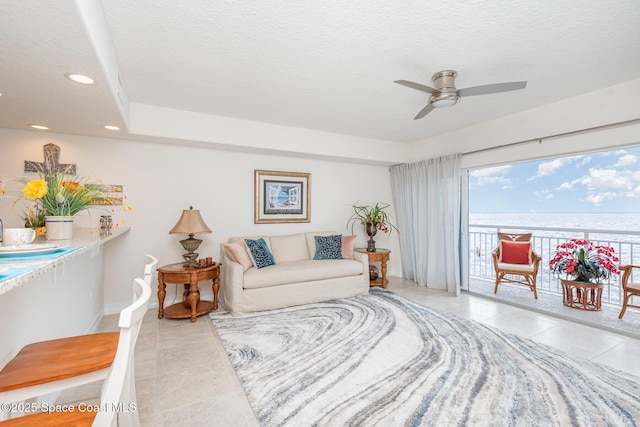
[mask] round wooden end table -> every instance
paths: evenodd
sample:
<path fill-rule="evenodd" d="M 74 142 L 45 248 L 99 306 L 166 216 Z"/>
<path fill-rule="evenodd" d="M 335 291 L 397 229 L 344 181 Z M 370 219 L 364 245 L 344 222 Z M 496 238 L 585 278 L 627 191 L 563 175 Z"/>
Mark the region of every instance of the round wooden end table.
<path fill-rule="evenodd" d="M 191 322 L 195 322 L 197 317 L 201 315 L 206 314 L 218 308 L 218 299 L 220 268 L 221 263 L 215 263 L 202 267 L 184 267 L 182 262 L 163 266 L 158 269 L 158 300 L 159 304 L 158 315 L 158 319 L 165 317 L 179 319 L 186 318 L 190 318 Z M 164 303 L 167 284 L 184 284 L 184 289 L 182 302 L 174 304 L 164 309 Z M 213 298 L 213 302 L 200 300 L 200 293 L 198 287 L 198 283 L 207 280 L 212 280 Z"/>

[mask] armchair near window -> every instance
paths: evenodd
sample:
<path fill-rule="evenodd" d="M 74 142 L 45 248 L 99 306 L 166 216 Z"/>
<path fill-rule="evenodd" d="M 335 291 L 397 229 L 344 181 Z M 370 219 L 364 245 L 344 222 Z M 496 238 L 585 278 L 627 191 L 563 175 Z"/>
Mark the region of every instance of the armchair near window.
<path fill-rule="evenodd" d="M 621 280 L 621 285 L 623 289 L 623 305 L 619 317 L 621 320 L 624 315 L 626 311 L 627 307 L 640 308 L 640 305 L 636 304 L 629 304 L 631 298 L 635 296 L 640 298 L 640 283 L 635 283 L 631 282 L 633 269 L 640 269 L 640 266 L 636 265 L 625 265 L 620 267 L 620 271 L 623 272 Z"/>
<path fill-rule="evenodd" d="M 523 234 L 499 233 L 498 234 L 498 246 L 493 253 L 493 262 L 496 278 L 494 293 L 497 293 L 500 282 L 506 282 L 522 284 L 528 287 L 533 291 L 535 299 L 537 299 L 536 279 L 541 259 L 532 249 L 531 233 Z M 520 280 L 512 276 L 521 276 Z"/>

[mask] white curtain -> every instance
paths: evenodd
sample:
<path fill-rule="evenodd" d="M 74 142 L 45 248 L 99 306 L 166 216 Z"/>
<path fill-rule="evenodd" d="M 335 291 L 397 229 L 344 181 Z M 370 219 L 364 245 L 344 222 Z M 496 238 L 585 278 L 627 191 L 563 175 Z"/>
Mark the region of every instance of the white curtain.
<path fill-rule="evenodd" d="M 399 236 L 403 277 L 416 281 L 419 285 L 459 294 L 461 281 L 460 247 L 461 213 L 461 153 L 409 164 L 398 165 L 391 168 L 391 181 Z"/>

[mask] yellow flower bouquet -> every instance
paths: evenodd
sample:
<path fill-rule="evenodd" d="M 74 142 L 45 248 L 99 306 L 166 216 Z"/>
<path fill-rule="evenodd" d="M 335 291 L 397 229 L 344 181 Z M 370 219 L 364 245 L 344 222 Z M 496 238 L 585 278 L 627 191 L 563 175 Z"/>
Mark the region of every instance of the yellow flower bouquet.
<path fill-rule="evenodd" d="M 42 234 L 46 228 L 46 240 L 71 238 L 73 223 L 73 216 L 80 212 L 93 206 L 102 209 L 109 207 L 115 213 L 114 206 L 119 205 L 127 212 L 133 210 L 126 202 L 126 197 L 109 198 L 109 191 L 112 186 L 90 182 L 86 179 L 70 173 L 68 169 L 52 170 L 43 167 L 37 171 L 37 178 L 31 179 L 25 177 L 0 181 L 0 196 L 14 194 L 16 199 L 13 203 L 14 208 L 20 199 L 29 201 L 28 209 L 22 217 L 25 227 L 34 229 Z M 21 184 L 20 188 L 14 185 L 3 187 L 10 182 Z M 52 226 L 57 231 L 50 231 Z M 117 229 L 120 224 L 114 223 Z M 60 227 L 64 230 L 59 233 Z"/>
<path fill-rule="evenodd" d="M 69 179 L 65 170 L 56 172 L 52 171 L 43 170 L 39 172 L 40 178 L 28 181 L 22 190 L 24 197 L 29 200 L 34 200 L 39 204 L 47 216 L 73 216 L 79 212 L 87 208 L 102 196 L 98 184 L 90 183 L 85 179 L 80 178 L 76 176 Z"/>
<path fill-rule="evenodd" d="M 16 199 L 13 203 L 14 208 L 20 199 L 25 199 L 32 202 L 23 218 L 27 227 L 34 227 L 39 226 L 45 216 L 66 216 L 71 217 L 99 201 L 104 205 L 104 196 L 99 184 L 88 182 L 86 179 L 68 174 L 68 170 L 51 170 L 43 168 L 38 171 L 37 179 L 19 178 L 0 181 L 0 196 L 8 195 L 10 190 L 5 190 L 4 185 L 10 182 L 22 183 L 23 187 L 19 192 L 16 188 Z"/>
<path fill-rule="evenodd" d="M 133 209 L 126 202 L 126 197 L 113 199 L 108 197 L 109 186 L 98 183 L 90 182 L 85 178 L 69 173 L 69 169 L 53 170 L 43 167 L 37 171 L 37 178 L 31 179 L 25 177 L 0 180 L 0 196 L 11 195 L 16 199 L 13 203 L 14 208 L 20 199 L 30 201 L 26 212 L 22 218 L 25 222 L 26 227 L 35 228 L 41 225 L 47 216 L 71 217 L 93 205 L 98 208 L 111 207 L 111 211 L 115 212 L 112 206 L 121 205 L 125 213 Z M 17 183 L 20 187 L 8 184 Z"/>

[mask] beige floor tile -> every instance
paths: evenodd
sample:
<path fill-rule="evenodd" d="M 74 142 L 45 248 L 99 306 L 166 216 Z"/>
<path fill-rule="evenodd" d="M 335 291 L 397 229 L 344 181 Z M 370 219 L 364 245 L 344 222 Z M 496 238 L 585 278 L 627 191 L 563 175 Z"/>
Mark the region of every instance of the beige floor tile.
<path fill-rule="evenodd" d="M 503 331 L 513 333 L 523 337 L 528 338 L 546 331 L 559 325 L 561 322 L 550 317 L 519 309 L 513 309 L 513 312 L 503 312 L 482 322 L 488 325 L 493 326 Z"/>
<path fill-rule="evenodd" d="M 101 319 L 100 323 L 96 331 L 97 333 L 104 332 L 111 332 L 119 330 L 118 324 L 119 318 L 119 314 L 113 314 L 105 316 Z"/>
<path fill-rule="evenodd" d="M 226 357 L 226 355 L 218 350 L 210 339 L 197 345 L 181 345 L 162 348 L 157 351 L 157 366 L 159 371 L 165 374 L 177 371 L 184 371 L 192 368 L 199 369 L 207 367 L 211 368 L 219 363 L 222 357 Z"/>
<path fill-rule="evenodd" d="M 140 418 L 152 419 L 155 412 L 154 403 L 156 399 L 156 377 L 148 377 L 146 378 L 136 378 L 136 392 L 138 413 Z"/>
<path fill-rule="evenodd" d="M 182 371 L 163 372 L 157 379 L 156 384 L 156 395 L 154 405 L 154 411 L 160 411 L 174 409 L 185 405 L 185 403 L 192 403 L 208 399 L 223 388 L 228 382 L 228 378 L 221 371 L 211 368 L 190 366 L 187 360 Z M 188 393 L 176 393 L 176 390 L 188 390 Z"/>
<path fill-rule="evenodd" d="M 242 390 L 239 391 L 219 394 L 215 398 L 192 405 L 191 420 L 193 425 L 214 425 L 222 427 L 251 427 L 258 426 L 257 420 L 248 401 L 246 399 Z"/>
<path fill-rule="evenodd" d="M 210 340 L 211 338 L 211 331 L 208 325 L 202 322 L 196 322 L 192 323 L 187 319 L 185 319 L 181 326 L 170 327 L 166 328 L 162 327 L 158 329 L 158 350 L 169 347 L 180 345 L 186 346 L 193 345 L 197 345 L 203 341 Z"/>
<path fill-rule="evenodd" d="M 601 353 L 593 358 L 592 361 L 597 362 L 636 376 L 637 376 L 640 381 L 640 363 L 637 362 L 640 360 L 640 341 L 632 338 L 624 338 L 622 342 L 614 347 Z"/>
<path fill-rule="evenodd" d="M 158 334 L 155 330 L 150 333 L 140 333 L 137 340 L 135 350 L 140 353 L 153 352 L 157 352 L 158 340 Z"/>
<path fill-rule="evenodd" d="M 144 352 L 136 352 L 134 362 L 134 370 L 136 379 L 149 378 L 155 378 L 157 374 L 157 353 L 154 351 L 148 351 Z"/>
<path fill-rule="evenodd" d="M 555 347 L 578 357 L 590 359 L 620 344 L 626 338 L 620 335 L 567 321 L 563 321 L 561 324 L 555 327 L 531 336 L 533 340 Z"/>

